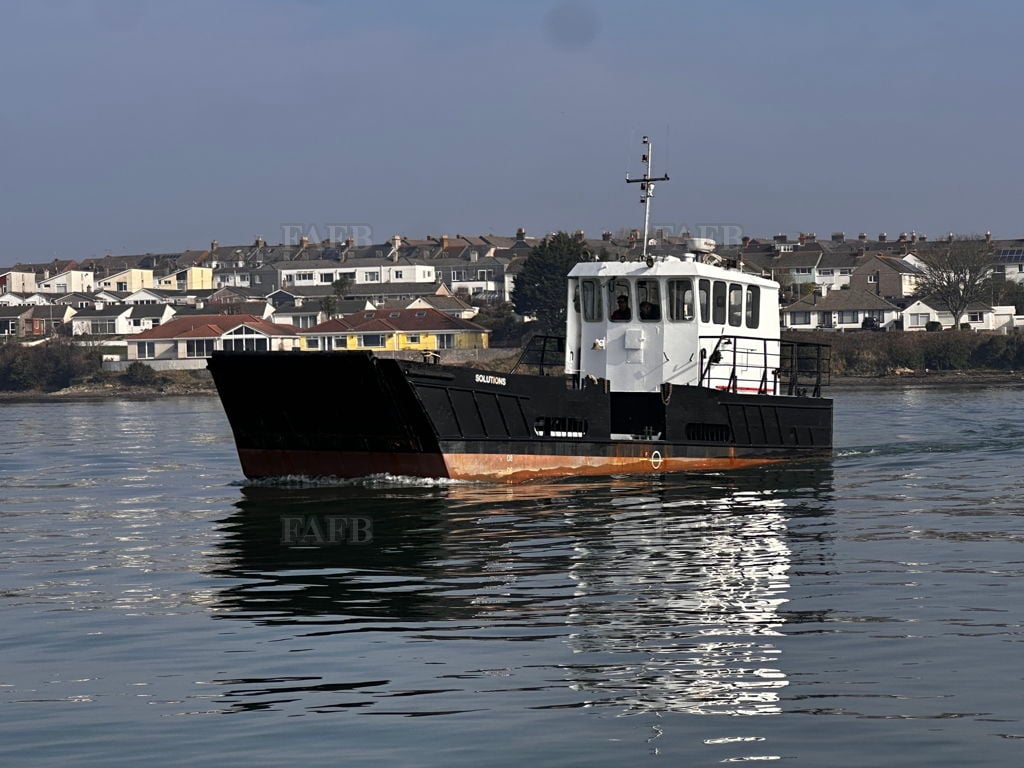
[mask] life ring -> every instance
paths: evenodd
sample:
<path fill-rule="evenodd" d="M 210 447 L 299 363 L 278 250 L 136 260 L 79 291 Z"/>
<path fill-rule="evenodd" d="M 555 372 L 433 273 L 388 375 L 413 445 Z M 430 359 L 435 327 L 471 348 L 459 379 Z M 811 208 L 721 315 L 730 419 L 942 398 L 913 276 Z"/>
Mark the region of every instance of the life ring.
<path fill-rule="evenodd" d="M 650 458 L 652 469 L 657 470 L 660 468 L 663 462 L 662 456 L 658 450 L 656 450 L 651 453 Z"/>

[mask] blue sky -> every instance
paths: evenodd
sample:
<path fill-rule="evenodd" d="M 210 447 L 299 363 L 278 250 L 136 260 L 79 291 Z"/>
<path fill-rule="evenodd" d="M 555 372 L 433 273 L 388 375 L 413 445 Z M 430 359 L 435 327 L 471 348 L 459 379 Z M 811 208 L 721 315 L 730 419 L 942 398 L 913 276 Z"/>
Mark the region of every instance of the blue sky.
<path fill-rule="evenodd" d="M 325 237 L 330 227 L 368 227 L 377 242 L 397 233 L 410 236 L 585 230 L 589 235 L 643 224 L 637 189 L 623 178 L 641 172 L 639 137 L 648 133 L 655 142 L 655 170 L 673 178 L 658 186 L 651 220 L 672 229 L 724 223 L 750 234 L 913 231 L 935 236 L 949 231 L 1024 236 L 1019 203 L 1024 197 L 1021 84 L 1024 3 L 917 0 L 849 3 L 745 0 L 700 2 L 580 0 L 353 2 L 330 0 L 0 0 L 0 234 L 0 264 L 121 253 L 166 252 L 251 241 L 258 234 L 275 243 L 300 226 Z"/>

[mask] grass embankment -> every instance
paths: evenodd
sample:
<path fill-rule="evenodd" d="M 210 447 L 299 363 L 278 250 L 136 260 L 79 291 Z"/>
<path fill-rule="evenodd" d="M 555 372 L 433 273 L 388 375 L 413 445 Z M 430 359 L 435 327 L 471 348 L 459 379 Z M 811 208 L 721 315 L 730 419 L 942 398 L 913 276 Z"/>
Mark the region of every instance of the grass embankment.
<path fill-rule="evenodd" d="M 934 380 L 941 374 L 960 375 L 965 374 L 1007 377 L 1024 370 L 1024 334 L 1002 334 L 967 331 L 915 332 L 863 332 L 842 333 L 808 332 L 787 333 L 786 339 L 822 342 L 831 345 L 831 370 L 834 377 L 842 379 L 901 376 L 906 378 L 929 377 Z"/>

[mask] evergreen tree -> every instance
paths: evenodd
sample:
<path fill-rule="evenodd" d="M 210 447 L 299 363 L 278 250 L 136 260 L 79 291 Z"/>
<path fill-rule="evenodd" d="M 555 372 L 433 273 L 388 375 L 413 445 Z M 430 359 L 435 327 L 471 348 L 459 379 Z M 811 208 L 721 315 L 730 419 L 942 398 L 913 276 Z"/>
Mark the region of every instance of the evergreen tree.
<path fill-rule="evenodd" d="M 532 249 L 517 277 L 512 297 L 516 311 L 519 315 L 536 317 L 540 333 L 564 333 L 566 316 L 567 274 L 575 264 L 589 259 L 584 243 L 566 232 L 559 232 L 544 239 Z"/>

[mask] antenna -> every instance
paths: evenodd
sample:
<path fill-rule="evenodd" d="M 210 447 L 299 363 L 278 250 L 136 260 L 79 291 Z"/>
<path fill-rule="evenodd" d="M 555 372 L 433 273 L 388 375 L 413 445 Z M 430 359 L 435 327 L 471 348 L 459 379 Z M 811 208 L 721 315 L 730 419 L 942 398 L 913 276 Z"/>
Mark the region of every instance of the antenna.
<path fill-rule="evenodd" d="M 642 162 L 644 166 L 644 173 L 640 179 L 631 179 L 627 172 L 626 183 L 640 183 L 641 195 L 640 203 L 644 206 L 644 227 L 642 253 L 641 257 L 652 267 L 653 263 L 647 256 L 649 224 L 650 201 L 654 194 L 655 182 L 662 181 L 669 181 L 668 175 L 657 177 L 651 177 L 651 170 L 653 151 L 653 146 L 646 135 L 641 138 L 644 149 L 642 156 Z"/>

